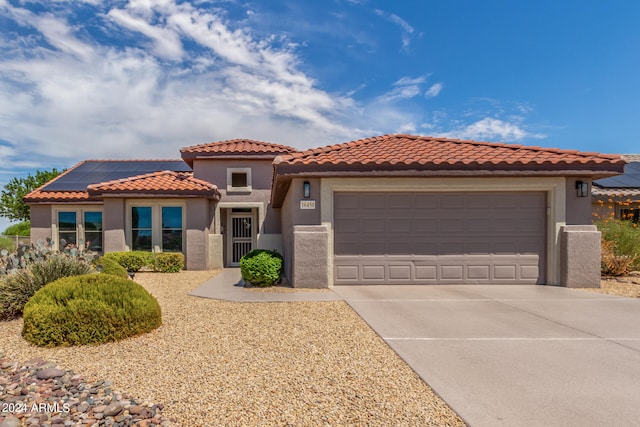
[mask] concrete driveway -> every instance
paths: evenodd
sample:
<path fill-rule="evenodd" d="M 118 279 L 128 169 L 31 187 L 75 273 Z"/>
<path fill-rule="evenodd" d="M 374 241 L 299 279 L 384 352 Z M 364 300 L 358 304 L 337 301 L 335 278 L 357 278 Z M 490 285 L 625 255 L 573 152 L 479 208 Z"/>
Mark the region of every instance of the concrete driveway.
<path fill-rule="evenodd" d="M 346 300 L 375 331 L 471 426 L 618 426 L 637 425 L 640 421 L 640 300 L 547 286 L 507 286 L 462 285 L 458 286 L 335 286 L 334 291 Z"/>

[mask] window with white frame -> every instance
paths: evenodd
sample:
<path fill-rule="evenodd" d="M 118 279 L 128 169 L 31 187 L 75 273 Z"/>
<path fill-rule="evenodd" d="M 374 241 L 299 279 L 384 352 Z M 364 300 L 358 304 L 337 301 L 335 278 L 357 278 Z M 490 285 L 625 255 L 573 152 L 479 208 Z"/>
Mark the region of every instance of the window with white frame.
<path fill-rule="evenodd" d="M 129 233 L 132 250 L 152 251 L 157 250 L 165 252 L 182 252 L 184 244 L 184 210 L 182 205 L 168 205 L 160 203 L 142 203 L 130 206 Z"/>
<path fill-rule="evenodd" d="M 56 214 L 57 238 L 57 246 L 60 250 L 66 247 L 73 247 L 91 250 L 97 252 L 102 252 L 103 248 L 103 216 L 102 211 L 98 211 L 81 209 L 73 210 L 58 210 Z"/>
<path fill-rule="evenodd" d="M 252 192 L 251 174 L 251 168 L 227 168 L 227 192 Z"/>

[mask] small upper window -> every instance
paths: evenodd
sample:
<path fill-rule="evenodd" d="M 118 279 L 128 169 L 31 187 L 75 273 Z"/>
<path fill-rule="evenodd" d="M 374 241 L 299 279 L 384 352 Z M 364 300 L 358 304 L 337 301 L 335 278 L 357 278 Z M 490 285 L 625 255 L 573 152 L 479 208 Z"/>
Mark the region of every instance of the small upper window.
<path fill-rule="evenodd" d="M 252 188 L 251 181 L 251 168 L 228 168 L 227 171 L 227 192 L 251 192 Z"/>

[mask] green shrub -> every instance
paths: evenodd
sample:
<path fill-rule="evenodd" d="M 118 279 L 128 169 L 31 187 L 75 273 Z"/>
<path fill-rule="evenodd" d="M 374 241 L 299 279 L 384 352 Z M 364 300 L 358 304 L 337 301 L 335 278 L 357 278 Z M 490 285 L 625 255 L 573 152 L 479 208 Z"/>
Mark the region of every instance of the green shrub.
<path fill-rule="evenodd" d="M 25 221 L 12 225 L 6 228 L 6 230 L 2 234 L 9 236 L 30 236 L 30 221 Z"/>
<path fill-rule="evenodd" d="M 22 314 L 25 304 L 38 290 L 47 284 L 65 277 L 83 275 L 94 271 L 93 267 L 84 261 L 61 254 L 55 254 L 46 259 L 32 263 L 27 268 L 19 270 L 4 277 L 4 281 L 0 281 L 0 319 L 6 320 L 18 317 Z"/>
<path fill-rule="evenodd" d="M 164 252 L 154 253 L 153 266 L 153 270 L 157 272 L 161 272 L 172 273 L 181 271 L 184 267 L 184 256 L 182 253 Z"/>
<path fill-rule="evenodd" d="M 124 251 L 122 252 L 110 252 L 105 254 L 102 258 L 112 259 L 114 260 L 129 272 L 136 272 L 145 267 L 153 265 L 153 253 L 144 251 Z"/>
<path fill-rule="evenodd" d="M 283 258 L 278 252 L 261 249 L 255 249 L 243 256 L 240 261 L 241 274 L 244 280 L 253 285 L 264 287 L 271 286 L 280 280 L 283 269 Z"/>
<path fill-rule="evenodd" d="M 640 228 L 638 224 L 634 224 L 630 221 L 620 220 L 609 220 L 597 222 L 597 228 L 601 231 L 603 240 L 615 243 L 611 249 L 614 256 L 623 257 L 620 259 L 630 259 L 630 269 L 640 270 Z"/>
<path fill-rule="evenodd" d="M 13 239 L 6 237 L 0 237 L 0 250 L 6 250 L 9 252 L 13 252 L 15 249 L 15 245 L 13 241 Z"/>
<path fill-rule="evenodd" d="M 118 277 L 127 278 L 129 277 L 127 270 L 112 258 L 104 257 L 104 256 L 92 262 L 97 270 L 104 274 L 110 274 Z"/>
<path fill-rule="evenodd" d="M 64 278 L 48 285 L 37 292 L 29 301 L 24 309 L 23 337 L 28 341 L 39 346 L 48 346 L 97 344 L 115 341 L 149 332 L 162 324 L 160 307 L 156 299 L 141 286 L 132 281 L 107 274 L 91 274 L 81 276 Z"/>

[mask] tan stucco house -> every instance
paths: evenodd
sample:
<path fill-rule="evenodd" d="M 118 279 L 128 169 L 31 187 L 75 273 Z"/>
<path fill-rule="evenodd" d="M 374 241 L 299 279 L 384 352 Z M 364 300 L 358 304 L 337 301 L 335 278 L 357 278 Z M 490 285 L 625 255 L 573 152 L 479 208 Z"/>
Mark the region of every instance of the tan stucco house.
<path fill-rule="evenodd" d="M 252 248 L 276 249 L 284 255 L 286 277 L 296 287 L 328 287 L 344 284 L 390 284 L 505 283 L 596 286 L 599 281 L 599 234 L 592 225 L 590 189 L 592 180 L 619 175 L 626 164 L 621 156 L 515 145 L 393 134 L 302 151 L 287 146 L 244 139 L 216 142 L 181 148 L 181 160 L 109 161 L 84 161 L 25 197 L 31 208 L 32 239 L 52 238 L 55 244 L 70 243 L 104 252 L 128 250 L 183 251 L 188 269 L 212 269 L 238 265 L 241 256 Z"/>
<path fill-rule="evenodd" d="M 612 219 L 621 220 L 627 220 L 637 224 L 640 222 L 640 154 L 626 154 L 622 156 L 628 163 L 625 165 L 623 174 L 618 176 L 600 179 L 593 182 L 592 200 L 594 220 L 599 221 Z"/>

